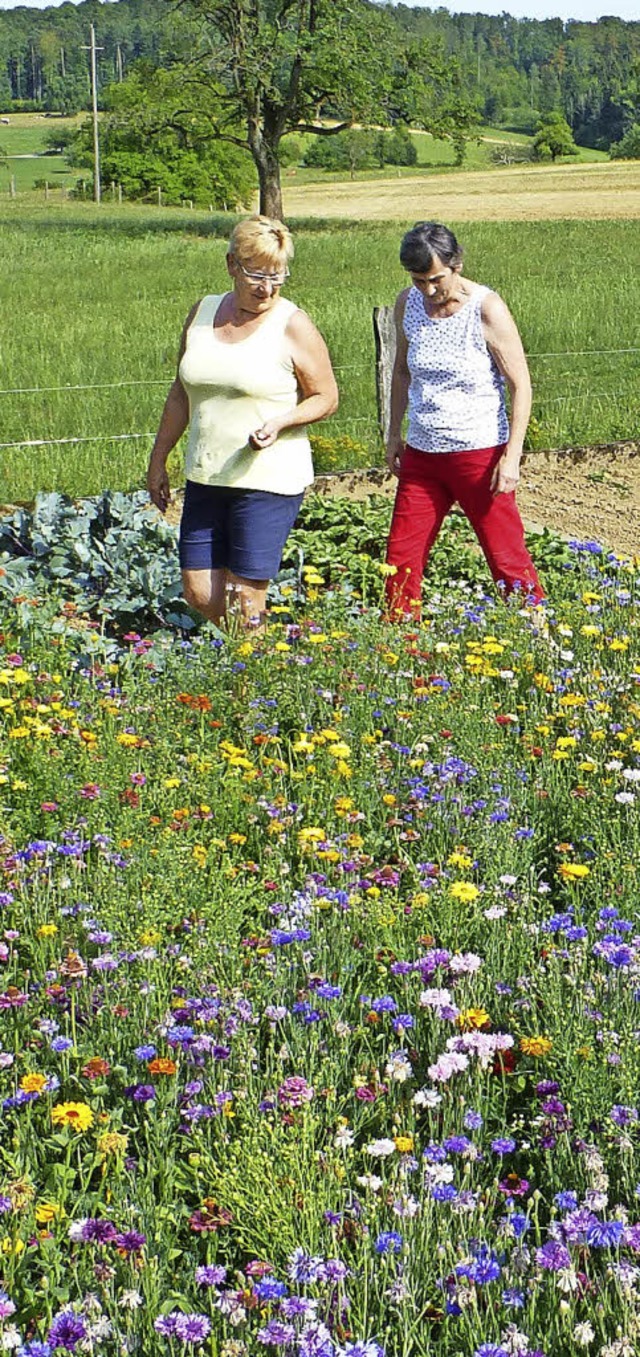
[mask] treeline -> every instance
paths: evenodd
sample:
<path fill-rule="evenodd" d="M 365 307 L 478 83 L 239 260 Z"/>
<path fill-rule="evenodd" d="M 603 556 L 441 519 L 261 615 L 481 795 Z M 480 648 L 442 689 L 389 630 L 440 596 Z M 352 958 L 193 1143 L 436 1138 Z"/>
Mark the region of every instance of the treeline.
<path fill-rule="evenodd" d="M 450 14 L 445 10 L 386 4 L 375 6 L 418 51 L 425 44 L 455 60 L 461 72 L 462 92 L 486 122 L 532 133 L 541 114 L 562 113 L 580 144 L 609 149 L 640 123 L 640 23 L 604 17 L 594 23 L 556 19 L 542 21 L 501 16 Z M 188 50 L 189 38 L 179 9 L 163 0 L 118 0 L 117 4 L 86 0 L 39 11 L 21 8 L 0 12 L 0 109 L 5 112 L 20 108 L 71 113 L 88 107 L 90 95 L 87 44 L 90 23 L 95 25 L 98 42 L 98 81 L 101 88 L 123 80 L 141 57 L 156 67 L 167 67 Z"/>
<path fill-rule="evenodd" d="M 505 13 L 495 17 L 479 14 L 450 14 L 442 9 L 429 10 L 401 4 L 386 7 L 406 33 L 428 42 L 441 41 L 446 52 L 459 62 L 467 92 L 475 95 L 480 112 L 488 123 L 526 132 L 534 131 L 537 116 L 560 112 L 566 119 L 578 143 L 607 150 L 640 122 L 640 24 L 606 16 L 593 23 L 576 21 L 517 19 Z"/>

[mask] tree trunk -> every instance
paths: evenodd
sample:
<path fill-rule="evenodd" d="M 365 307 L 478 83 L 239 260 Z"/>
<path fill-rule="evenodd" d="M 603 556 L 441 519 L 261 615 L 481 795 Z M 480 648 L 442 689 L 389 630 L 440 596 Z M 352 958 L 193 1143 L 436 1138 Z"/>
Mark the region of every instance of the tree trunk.
<path fill-rule="evenodd" d="M 261 147 L 253 152 L 259 179 L 259 209 L 260 213 L 273 219 L 283 220 L 283 208 L 280 169 L 280 165 L 277 153 L 277 145 L 273 147 L 266 144 L 263 136 Z"/>

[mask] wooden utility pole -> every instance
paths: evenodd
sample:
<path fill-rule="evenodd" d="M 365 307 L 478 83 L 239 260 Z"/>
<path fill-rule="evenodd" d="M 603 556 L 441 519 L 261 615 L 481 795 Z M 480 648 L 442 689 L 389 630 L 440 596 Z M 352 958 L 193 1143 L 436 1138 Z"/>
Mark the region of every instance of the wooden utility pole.
<path fill-rule="evenodd" d="M 97 105 L 97 83 L 96 52 L 104 49 L 96 47 L 94 24 L 90 25 L 90 46 L 84 46 L 82 50 L 88 50 L 90 54 L 91 86 L 92 98 L 93 130 L 94 156 L 94 201 L 100 204 L 101 198 L 99 140 L 98 110 Z"/>

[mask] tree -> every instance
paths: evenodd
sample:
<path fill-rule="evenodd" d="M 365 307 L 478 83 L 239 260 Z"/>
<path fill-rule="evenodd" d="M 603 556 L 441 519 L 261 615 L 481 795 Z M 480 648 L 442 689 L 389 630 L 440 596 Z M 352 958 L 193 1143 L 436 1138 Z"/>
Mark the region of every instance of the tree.
<path fill-rule="evenodd" d="M 536 127 L 536 132 L 533 142 L 533 151 L 535 159 L 540 160 L 551 159 L 554 163 L 559 156 L 576 156 L 578 152 L 570 127 L 563 116 L 558 113 L 551 113 L 538 120 Z"/>
<path fill-rule="evenodd" d="M 394 51 L 398 44 L 398 31 L 390 17 L 361 0 L 184 0 L 183 14 L 192 16 L 197 36 L 195 53 L 184 69 L 184 89 L 194 107 L 197 102 L 196 91 L 215 86 L 219 96 L 217 111 L 210 119 L 212 136 L 250 150 L 258 173 L 261 212 L 273 217 L 282 217 L 279 148 L 282 137 L 292 130 L 330 137 L 358 122 L 384 121 Z M 320 120 L 329 118 L 337 120 L 330 126 Z"/>
<path fill-rule="evenodd" d="M 155 196 L 159 189 L 165 203 L 172 205 L 188 199 L 199 205 L 228 209 L 248 206 L 255 182 L 250 157 L 235 146 L 211 140 L 206 108 L 200 116 L 182 111 L 182 87 L 174 72 L 151 69 L 141 62 L 124 81 L 107 87 L 103 94 L 106 112 L 100 123 L 101 177 L 105 189 L 111 182 L 120 184 L 126 197 L 134 199 Z M 88 119 L 79 130 L 64 137 L 69 164 L 80 167 L 93 165 L 92 123 Z M 213 112 L 215 93 L 209 91 L 209 106 Z"/>
<path fill-rule="evenodd" d="M 611 159 L 640 159 L 640 123 L 635 123 L 627 130 L 621 140 L 611 145 L 610 150 Z"/>

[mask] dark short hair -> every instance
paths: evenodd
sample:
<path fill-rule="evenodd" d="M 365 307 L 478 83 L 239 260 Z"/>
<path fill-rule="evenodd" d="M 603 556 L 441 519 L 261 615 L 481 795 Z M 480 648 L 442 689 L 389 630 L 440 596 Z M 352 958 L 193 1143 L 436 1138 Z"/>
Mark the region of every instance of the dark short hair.
<path fill-rule="evenodd" d="M 400 249 L 400 261 L 404 268 L 413 272 L 420 272 L 428 270 L 432 264 L 434 256 L 438 257 L 444 264 L 452 268 L 459 268 L 462 262 L 463 252 L 453 232 L 444 225 L 429 221 L 423 221 L 415 224 L 403 237 Z"/>

